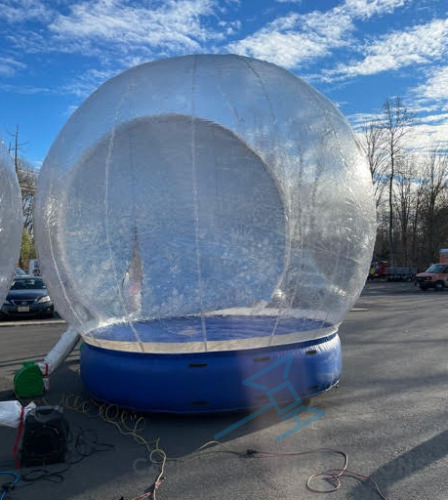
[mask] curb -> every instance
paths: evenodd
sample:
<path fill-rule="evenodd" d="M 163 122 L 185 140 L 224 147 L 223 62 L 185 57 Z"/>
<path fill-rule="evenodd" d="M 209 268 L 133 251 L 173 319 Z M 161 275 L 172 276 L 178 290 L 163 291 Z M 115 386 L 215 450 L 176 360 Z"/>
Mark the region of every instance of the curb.
<path fill-rule="evenodd" d="M 0 322 L 0 328 L 3 327 L 7 327 L 30 326 L 36 326 L 53 325 L 66 324 L 66 321 L 61 319 L 62 320 L 57 320 L 23 321 L 15 321 L 11 322 L 7 321 L 4 322 Z"/>

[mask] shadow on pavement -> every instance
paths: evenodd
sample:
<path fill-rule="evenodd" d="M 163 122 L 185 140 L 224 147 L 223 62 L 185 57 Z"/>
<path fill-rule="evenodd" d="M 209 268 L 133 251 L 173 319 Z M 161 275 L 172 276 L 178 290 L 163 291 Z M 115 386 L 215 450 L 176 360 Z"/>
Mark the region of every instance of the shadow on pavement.
<path fill-rule="evenodd" d="M 373 480 L 382 485 L 383 494 L 387 494 L 387 489 L 396 483 L 410 476 L 427 467 L 448 455 L 448 431 L 444 431 L 436 435 L 432 438 L 402 454 L 395 459 L 388 462 L 378 469 L 370 476 Z M 351 493 L 354 499 L 358 499 L 365 498 L 365 485 L 358 485 L 353 489 Z"/>

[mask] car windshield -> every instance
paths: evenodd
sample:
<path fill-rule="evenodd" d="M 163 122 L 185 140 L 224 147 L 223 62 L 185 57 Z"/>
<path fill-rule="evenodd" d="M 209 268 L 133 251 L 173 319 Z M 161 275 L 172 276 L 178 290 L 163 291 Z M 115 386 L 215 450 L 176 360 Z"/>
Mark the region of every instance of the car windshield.
<path fill-rule="evenodd" d="M 24 279 L 22 277 L 21 279 L 17 279 L 13 281 L 13 283 L 10 290 L 32 289 L 46 289 L 46 287 L 42 279 L 40 278 L 28 278 Z"/>
<path fill-rule="evenodd" d="M 443 271 L 444 265 L 442 264 L 434 264 L 429 267 L 426 272 L 429 273 L 440 273 Z"/>

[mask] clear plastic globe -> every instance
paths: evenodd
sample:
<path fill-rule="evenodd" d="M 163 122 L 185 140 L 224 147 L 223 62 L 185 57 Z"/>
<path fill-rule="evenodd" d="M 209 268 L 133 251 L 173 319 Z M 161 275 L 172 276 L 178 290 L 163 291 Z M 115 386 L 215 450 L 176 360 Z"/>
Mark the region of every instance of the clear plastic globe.
<path fill-rule="evenodd" d="M 161 352 L 209 351 L 278 345 L 319 338 L 334 330 L 361 293 L 372 254 L 376 218 L 369 170 L 360 147 L 342 115 L 326 98 L 292 74 L 272 64 L 233 55 L 203 55 L 166 59 L 135 67 L 103 84 L 72 116 L 51 148 L 40 175 L 35 228 L 42 269 L 57 310 L 93 344 L 126 351 Z"/>
<path fill-rule="evenodd" d="M 2 304 L 8 292 L 12 281 L 19 257 L 23 223 L 22 220 L 22 210 L 20 190 L 17 176 L 14 169 L 14 165 L 10 155 L 0 137 L 0 176 L 1 180 L 0 185 L 0 304 Z"/>

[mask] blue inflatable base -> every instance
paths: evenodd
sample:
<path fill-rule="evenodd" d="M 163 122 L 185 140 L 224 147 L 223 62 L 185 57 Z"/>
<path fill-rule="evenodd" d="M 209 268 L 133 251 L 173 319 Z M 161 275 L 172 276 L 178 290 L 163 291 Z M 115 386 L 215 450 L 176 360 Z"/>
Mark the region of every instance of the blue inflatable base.
<path fill-rule="evenodd" d="M 145 412 L 189 414 L 223 412 L 260 408 L 270 404 L 280 407 L 293 401 L 311 397 L 328 390 L 338 382 L 341 370 L 341 346 L 339 337 L 336 333 L 324 338 L 290 345 L 247 350 L 180 354 L 142 354 L 103 349 L 85 343 L 81 350 L 81 376 L 86 389 L 96 399 L 125 408 Z"/>

